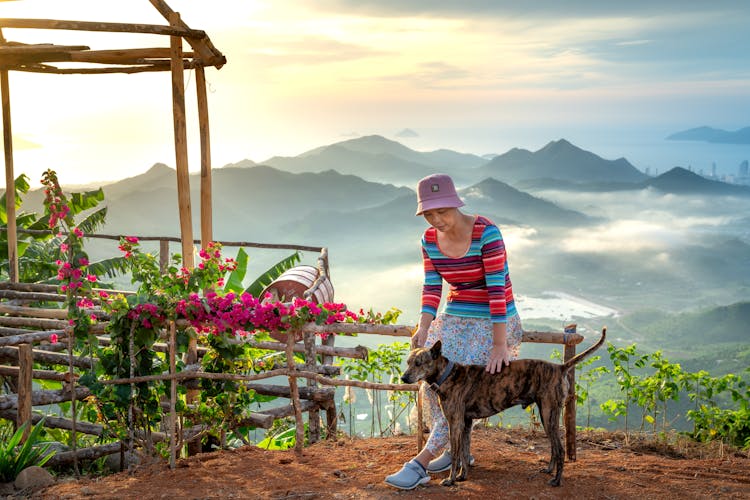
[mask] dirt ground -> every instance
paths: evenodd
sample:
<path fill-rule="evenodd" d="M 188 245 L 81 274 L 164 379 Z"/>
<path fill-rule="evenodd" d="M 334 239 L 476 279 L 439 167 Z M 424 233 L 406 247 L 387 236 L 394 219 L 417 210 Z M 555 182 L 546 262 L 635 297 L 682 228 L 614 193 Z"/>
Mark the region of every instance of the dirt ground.
<path fill-rule="evenodd" d="M 577 461 L 566 462 L 562 486 L 555 488 L 548 485 L 549 476 L 539 471 L 549 457 L 549 444 L 544 434 L 523 429 L 497 429 L 477 428 L 473 433 L 472 450 L 477 463 L 470 471 L 468 480 L 450 488 L 438 484 L 448 473 L 435 474 L 431 482 L 410 492 L 400 492 L 383 483 L 384 476 L 395 471 L 416 453 L 416 438 L 412 436 L 374 439 L 344 439 L 320 442 L 304 449 L 300 456 L 293 451 L 269 451 L 250 446 L 234 450 L 208 453 L 180 460 L 175 470 L 162 463 L 139 467 L 132 474 L 125 472 L 95 479 L 65 480 L 34 494 L 35 499 L 64 499 L 81 498 L 114 499 L 127 498 L 146 499 L 169 498 L 201 499 L 224 498 L 261 499 L 315 499 L 319 498 L 362 499 L 415 498 L 443 499 L 460 497 L 489 499 L 503 497 L 511 498 L 642 499 L 750 498 L 750 458 L 747 453 L 724 449 L 718 446 L 700 446 L 683 440 L 667 445 L 643 438 L 632 438 L 626 445 L 621 434 L 578 432 Z"/>

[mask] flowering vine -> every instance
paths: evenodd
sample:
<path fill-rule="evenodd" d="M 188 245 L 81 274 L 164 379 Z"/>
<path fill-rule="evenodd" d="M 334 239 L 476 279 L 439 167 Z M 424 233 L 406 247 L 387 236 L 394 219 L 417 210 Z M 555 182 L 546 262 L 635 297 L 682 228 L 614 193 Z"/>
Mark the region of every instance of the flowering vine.
<path fill-rule="evenodd" d="M 60 186 L 55 172 L 49 169 L 43 174 L 41 182 L 44 187 L 44 207 L 49 219 L 49 227 L 62 241 L 60 248 L 62 258 L 55 261 L 58 268 L 57 276 L 60 291 L 66 295 L 65 305 L 68 311 L 68 320 L 77 343 L 81 341 L 89 335 L 91 325 L 97 320 L 93 313 L 94 301 L 93 285 L 99 281 L 96 275 L 88 272 L 89 259 L 83 248 L 83 232 L 75 223 L 70 206 L 70 202 Z M 50 340 L 56 342 L 58 336 L 54 335 Z"/>

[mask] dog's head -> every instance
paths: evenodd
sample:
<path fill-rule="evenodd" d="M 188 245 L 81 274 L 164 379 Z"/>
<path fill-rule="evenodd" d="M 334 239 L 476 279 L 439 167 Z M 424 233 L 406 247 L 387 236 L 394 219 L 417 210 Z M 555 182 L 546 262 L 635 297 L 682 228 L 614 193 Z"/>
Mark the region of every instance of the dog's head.
<path fill-rule="evenodd" d="M 431 377 L 434 378 L 438 376 L 438 360 L 441 356 L 441 351 L 442 345 L 440 339 L 430 348 L 419 348 L 412 350 L 407 360 L 407 368 L 400 379 L 405 383 L 416 383 L 422 380 L 426 380 Z"/>

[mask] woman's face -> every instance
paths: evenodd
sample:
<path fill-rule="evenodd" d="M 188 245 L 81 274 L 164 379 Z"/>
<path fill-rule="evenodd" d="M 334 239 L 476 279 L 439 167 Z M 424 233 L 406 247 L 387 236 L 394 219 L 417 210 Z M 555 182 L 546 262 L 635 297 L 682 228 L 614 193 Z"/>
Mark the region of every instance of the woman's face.
<path fill-rule="evenodd" d="M 459 210 L 456 208 L 439 208 L 435 209 L 427 210 L 422 214 L 427 222 L 441 232 L 447 232 L 454 228 L 458 220 Z"/>

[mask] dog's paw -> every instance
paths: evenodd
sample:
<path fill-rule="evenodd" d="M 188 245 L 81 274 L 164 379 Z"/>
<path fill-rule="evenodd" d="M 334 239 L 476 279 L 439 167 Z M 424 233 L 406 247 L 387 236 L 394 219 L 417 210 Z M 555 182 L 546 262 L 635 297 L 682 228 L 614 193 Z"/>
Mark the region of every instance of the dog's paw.
<path fill-rule="evenodd" d="M 561 480 L 556 478 L 554 478 L 550 480 L 548 484 L 554 487 L 562 486 L 561 485 Z"/>
<path fill-rule="evenodd" d="M 443 486 L 450 486 L 454 485 L 454 481 L 452 479 L 448 478 L 447 478 L 443 480 L 442 480 L 440 484 Z"/>

